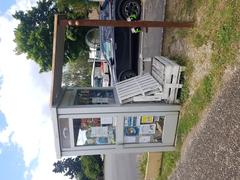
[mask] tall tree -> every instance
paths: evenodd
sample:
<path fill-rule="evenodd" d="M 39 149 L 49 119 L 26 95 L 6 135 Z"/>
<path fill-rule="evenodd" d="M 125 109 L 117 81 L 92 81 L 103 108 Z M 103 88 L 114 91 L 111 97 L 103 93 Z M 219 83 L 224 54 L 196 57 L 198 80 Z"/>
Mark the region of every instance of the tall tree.
<path fill-rule="evenodd" d="M 21 11 L 18 11 L 12 16 L 16 19 L 20 21 L 20 23 L 14 31 L 15 35 L 16 51 L 17 54 L 27 53 L 27 58 L 33 60 L 40 65 L 40 72 L 48 71 L 51 70 L 52 60 L 51 61 L 52 55 L 53 33 L 54 27 L 54 14 L 59 13 L 64 13 L 69 18 L 78 18 L 80 19 L 87 18 L 88 14 L 88 11 L 84 11 L 75 13 L 67 7 L 61 9 L 61 11 L 58 9 L 54 0 L 43 0 L 38 2 L 36 7 L 32 7 L 32 9 L 25 12 Z M 85 43 L 85 35 L 89 28 L 68 27 L 66 30 L 65 43 L 64 62 L 73 61 L 77 59 L 79 54 L 84 54 L 87 50 L 87 46 Z"/>
<path fill-rule="evenodd" d="M 69 158 L 57 161 L 57 162 L 53 164 L 54 167 L 53 172 L 58 173 L 64 173 L 65 176 L 69 176 L 71 180 L 73 177 L 77 177 L 80 180 L 95 180 L 99 177 L 102 177 L 103 175 L 103 162 L 100 156 L 101 155 L 94 155 L 92 156 L 81 156 L 83 157 L 78 156 L 75 158 Z"/>
<path fill-rule="evenodd" d="M 82 164 L 81 166 L 80 156 L 75 157 L 77 158 L 69 158 L 57 161 L 57 162 L 53 164 L 54 166 L 53 172 L 58 173 L 64 173 L 65 176 L 69 176 L 70 178 L 71 179 L 76 176 L 78 175 L 83 176 L 85 177 L 82 170 Z"/>

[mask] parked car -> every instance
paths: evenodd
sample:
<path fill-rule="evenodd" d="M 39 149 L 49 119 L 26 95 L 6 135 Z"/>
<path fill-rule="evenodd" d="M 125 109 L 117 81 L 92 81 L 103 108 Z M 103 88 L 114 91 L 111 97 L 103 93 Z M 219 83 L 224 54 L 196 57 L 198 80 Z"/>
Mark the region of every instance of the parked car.
<path fill-rule="evenodd" d="M 110 75 L 108 65 L 106 62 L 102 61 L 93 61 L 92 71 L 91 76 L 91 86 L 94 87 L 107 87 L 111 85 L 110 80 Z"/>
<path fill-rule="evenodd" d="M 113 74 L 113 80 L 117 81 L 121 81 L 132 77 L 138 74 L 138 69 L 139 45 L 139 34 L 133 34 L 130 28 L 108 27 L 100 27 L 100 44 L 101 50 L 105 58 L 111 67 L 111 71 Z M 132 15 L 136 16 L 136 20 L 139 20 L 141 15 L 141 0 L 105 0 L 100 9 L 100 19 L 105 20 L 127 20 L 128 17 Z"/>

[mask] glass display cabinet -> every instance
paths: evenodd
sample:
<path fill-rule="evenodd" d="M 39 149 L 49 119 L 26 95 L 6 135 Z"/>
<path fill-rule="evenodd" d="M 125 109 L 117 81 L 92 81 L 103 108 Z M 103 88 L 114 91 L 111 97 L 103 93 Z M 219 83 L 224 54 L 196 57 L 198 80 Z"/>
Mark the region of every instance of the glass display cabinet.
<path fill-rule="evenodd" d="M 116 96 L 115 89 L 110 87 L 108 88 L 69 88 L 64 90 L 59 105 L 56 109 L 54 116 L 55 133 L 56 137 L 58 154 L 59 156 L 85 155 L 90 154 L 122 153 L 152 151 L 167 151 L 174 150 L 176 139 L 176 132 L 178 121 L 179 109 L 179 105 L 174 105 L 154 103 L 143 104 L 137 103 L 120 105 Z"/>
<path fill-rule="evenodd" d="M 52 118 L 54 132 L 57 157 L 99 154 L 118 153 L 131 153 L 157 151 L 171 151 L 175 149 L 176 139 L 176 132 L 178 121 L 180 106 L 176 104 L 169 104 L 165 102 L 156 102 L 152 101 L 146 102 L 133 102 L 124 104 L 120 102 L 120 98 L 116 86 L 97 88 L 63 87 L 62 82 L 62 76 L 64 60 L 64 46 L 65 26 L 62 26 L 59 20 L 62 16 L 55 15 L 54 28 L 52 69 L 53 79 L 52 85 L 50 105 L 51 106 Z M 143 87 L 147 84 L 152 84 L 147 80 Z M 130 87 L 128 93 L 132 93 Z M 133 83 L 131 86 L 135 86 Z"/>

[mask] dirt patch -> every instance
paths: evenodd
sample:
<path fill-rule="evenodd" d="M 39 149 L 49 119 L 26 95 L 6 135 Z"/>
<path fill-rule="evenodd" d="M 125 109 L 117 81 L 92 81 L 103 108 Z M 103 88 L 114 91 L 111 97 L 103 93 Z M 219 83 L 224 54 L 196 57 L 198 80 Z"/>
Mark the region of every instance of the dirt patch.
<path fill-rule="evenodd" d="M 191 61 L 193 65 L 193 72 L 191 78 L 190 76 L 189 93 L 190 97 L 193 94 L 199 83 L 204 77 L 204 76 L 208 74 L 211 67 L 212 46 L 212 42 L 208 42 L 202 46 L 198 48 L 193 45 L 188 39 L 183 38 L 179 38 L 175 36 L 172 36 L 172 39 L 174 38 L 174 40 L 169 40 L 168 34 L 172 33 L 174 32 L 166 32 L 165 37 L 164 35 L 165 41 L 164 40 L 165 47 L 164 45 L 163 53 L 165 56 L 169 56 L 174 57 L 174 56 L 179 57 L 183 57 L 187 60 Z"/>

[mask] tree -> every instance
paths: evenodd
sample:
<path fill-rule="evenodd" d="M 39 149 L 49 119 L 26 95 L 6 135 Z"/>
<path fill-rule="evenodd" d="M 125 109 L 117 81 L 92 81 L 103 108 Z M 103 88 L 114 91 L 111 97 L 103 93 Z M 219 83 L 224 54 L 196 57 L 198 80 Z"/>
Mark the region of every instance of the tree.
<path fill-rule="evenodd" d="M 70 176 L 70 180 L 71 179 L 75 176 L 82 173 L 82 167 L 80 159 L 80 156 L 75 157 L 77 158 L 69 158 L 57 161 L 57 162 L 53 164 L 54 166 L 53 172 L 58 173 L 66 173 L 63 175 L 67 176 Z"/>
<path fill-rule="evenodd" d="M 69 176 L 71 180 L 73 177 L 77 177 L 80 180 L 95 180 L 99 177 L 102 177 L 103 175 L 103 162 L 100 156 L 98 155 L 94 155 L 92 156 L 81 156 L 83 157 L 78 156 L 75 158 L 69 158 L 57 161 L 57 162 L 53 164 L 54 166 L 53 172 L 58 173 L 64 173 L 65 176 Z"/>
<path fill-rule="evenodd" d="M 86 87 L 90 87 L 91 77 L 91 67 L 92 69 L 91 63 L 87 63 L 88 54 L 84 55 L 81 55 L 76 61 L 67 63 L 64 69 L 63 74 L 63 84 L 66 86 L 77 86 Z"/>
<path fill-rule="evenodd" d="M 100 156 L 98 155 L 94 155 L 90 156 L 83 156 L 81 159 L 82 166 L 84 173 L 88 178 L 90 180 L 95 180 L 99 177 L 102 177 L 103 175 L 103 162 Z"/>
<path fill-rule="evenodd" d="M 70 9 L 74 10 L 76 12 L 86 13 L 86 12 L 88 13 L 92 11 L 92 9 L 97 8 L 99 4 L 100 3 L 94 2 L 90 2 L 87 0 L 57 0 L 57 5 L 59 9 L 65 9 L 63 8 L 68 7 Z"/>
<path fill-rule="evenodd" d="M 52 47 L 53 41 L 54 19 L 54 14 L 59 13 L 64 13 L 69 18 L 75 18 L 82 19 L 88 17 L 88 11 L 83 11 L 76 13 L 67 7 L 63 8 L 60 10 L 58 9 L 54 0 L 43 0 L 38 2 L 36 7 L 32 7 L 32 9 L 25 12 L 21 11 L 18 11 L 12 16 L 16 19 L 20 21 L 20 23 L 17 27 L 14 32 L 15 34 L 16 52 L 18 54 L 26 53 L 28 59 L 34 60 L 40 67 L 40 72 L 48 71 L 51 70 L 52 60 Z M 79 54 L 84 54 L 88 49 L 85 43 L 85 35 L 89 28 L 68 27 L 66 30 L 65 43 L 64 62 L 66 63 L 69 61 L 74 61 L 78 58 Z"/>

